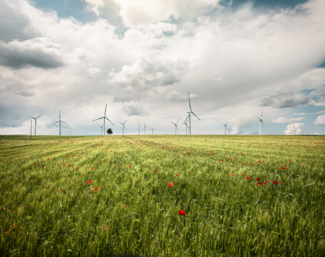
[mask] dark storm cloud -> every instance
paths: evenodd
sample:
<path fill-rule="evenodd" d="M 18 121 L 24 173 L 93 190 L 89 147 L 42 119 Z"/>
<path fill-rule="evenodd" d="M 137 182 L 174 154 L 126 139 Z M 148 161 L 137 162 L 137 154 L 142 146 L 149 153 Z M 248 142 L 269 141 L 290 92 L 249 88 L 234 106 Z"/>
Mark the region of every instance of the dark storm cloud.
<path fill-rule="evenodd" d="M 16 39 L 21 41 L 29 39 L 34 37 L 39 36 L 39 33 L 34 30 L 30 25 L 30 21 L 29 17 L 19 11 L 15 8 L 11 7 L 10 8 L 6 2 L 0 1 L 0 40 L 7 43 Z"/>
<path fill-rule="evenodd" d="M 122 107 L 122 111 L 129 116 L 145 116 L 149 114 L 145 109 L 144 107 L 137 104 L 130 104 Z"/>
<path fill-rule="evenodd" d="M 15 40 L 8 43 L 0 42 L 0 64 L 14 69 L 21 69 L 27 67 L 32 66 L 44 69 L 54 69 L 63 66 L 63 62 L 59 56 L 60 54 L 60 45 L 54 44 L 50 39 L 46 38 L 34 38 L 34 39 L 23 41 L 22 42 Z"/>

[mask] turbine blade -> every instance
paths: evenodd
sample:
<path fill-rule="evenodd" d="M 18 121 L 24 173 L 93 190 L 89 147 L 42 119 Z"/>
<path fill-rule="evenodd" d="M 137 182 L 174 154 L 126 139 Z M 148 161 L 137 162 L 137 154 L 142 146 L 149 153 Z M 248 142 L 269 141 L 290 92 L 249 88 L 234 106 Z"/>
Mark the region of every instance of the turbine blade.
<path fill-rule="evenodd" d="M 69 126 L 69 125 L 62 121 L 61 122 L 63 123 L 68 126 Z"/>
<path fill-rule="evenodd" d="M 50 126 L 58 122 L 60 121 L 58 121 L 54 123 L 50 125 Z"/>
<path fill-rule="evenodd" d="M 179 120 L 177 122 L 177 125 L 180 119 L 179 117 Z"/>
<path fill-rule="evenodd" d="M 94 121 L 105 118 L 103 117 L 93 120 Z"/>
<path fill-rule="evenodd" d="M 191 106 L 189 93 L 188 91 L 189 104 L 190 109 L 192 112 Z"/>
<path fill-rule="evenodd" d="M 42 116 L 43 115 L 41 115 L 36 118 L 36 119 Z"/>
<path fill-rule="evenodd" d="M 105 118 L 115 126 L 109 119 L 105 117 Z"/>
<path fill-rule="evenodd" d="M 127 120 L 123 123 L 125 124 L 127 121 Z"/>
<path fill-rule="evenodd" d="M 36 119 L 34 117 L 28 116 L 31 117 L 32 119 Z"/>
<path fill-rule="evenodd" d="M 106 118 L 106 113 L 107 105 L 106 103 L 104 115 Z"/>
<path fill-rule="evenodd" d="M 200 120 L 201 119 L 192 112 L 192 114 Z"/>

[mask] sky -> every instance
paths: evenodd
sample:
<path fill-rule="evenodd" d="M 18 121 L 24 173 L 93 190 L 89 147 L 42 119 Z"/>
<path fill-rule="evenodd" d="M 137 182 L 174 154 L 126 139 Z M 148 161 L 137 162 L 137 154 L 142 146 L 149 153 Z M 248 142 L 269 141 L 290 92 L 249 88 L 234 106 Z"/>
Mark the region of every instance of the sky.
<path fill-rule="evenodd" d="M 106 116 L 112 123 L 106 121 L 105 129 L 111 128 L 114 135 L 122 135 L 122 124 L 125 120 L 125 134 L 139 134 L 138 126 L 140 122 L 141 134 L 175 134 L 175 127 L 171 122 L 178 123 L 179 135 L 186 133 L 184 122 L 189 112 L 188 94 L 190 95 L 192 110 L 199 119 L 192 115 L 192 134 L 209 135 L 225 134 L 225 122 L 232 135 L 259 134 L 259 119 L 263 113 L 263 134 L 284 134 L 325 135 L 325 0 L 158 0 L 153 1 L 137 0 L 0 0 L 0 134 L 30 134 L 31 117 L 38 117 L 36 131 L 37 135 L 59 135 L 59 127 L 52 124 L 61 118 L 68 126 L 62 126 L 62 135 L 100 135 L 103 120 L 94 120 L 103 116 L 107 104 Z M 35 124 L 34 119 L 31 126 L 34 134 Z M 144 122 L 148 127 L 144 132 Z"/>

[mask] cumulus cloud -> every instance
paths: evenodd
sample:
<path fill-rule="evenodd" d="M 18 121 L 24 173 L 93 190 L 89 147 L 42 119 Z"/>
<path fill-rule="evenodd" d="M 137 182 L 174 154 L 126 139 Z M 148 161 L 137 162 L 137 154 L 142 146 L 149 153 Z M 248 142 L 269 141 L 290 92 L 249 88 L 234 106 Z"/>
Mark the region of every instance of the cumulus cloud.
<path fill-rule="evenodd" d="M 130 27 L 137 26 L 146 25 L 169 19 L 172 15 L 175 19 L 184 18 L 195 18 L 203 14 L 208 11 L 206 7 L 214 8 L 217 6 L 220 0 L 192 0 L 194 1 L 180 0 L 176 1 L 172 0 L 159 0 L 153 1 L 139 0 L 135 1 L 129 0 L 114 0 L 119 5 L 120 9 L 119 13 L 123 20 L 126 26 Z"/>
<path fill-rule="evenodd" d="M 300 94 L 295 94 L 293 91 L 289 90 L 285 90 L 280 88 L 276 90 L 277 91 L 269 96 L 268 96 L 261 98 L 258 102 L 260 106 L 271 106 L 275 108 L 296 108 L 302 105 L 308 104 L 311 100 L 311 96 L 308 96 Z"/>
<path fill-rule="evenodd" d="M 287 135 L 301 134 L 302 132 L 302 127 L 306 124 L 302 123 L 293 123 L 288 125 L 286 130 L 283 132 Z"/>
<path fill-rule="evenodd" d="M 175 101 L 188 101 L 188 94 L 184 93 L 181 93 L 175 90 L 174 90 L 170 92 L 166 95 L 166 99 L 168 100 Z M 199 95 L 195 94 L 190 94 L 190 98 L 192 99 L 193 98 L 200 97 Z"/>
<path fill-rule="evenodd" d="M 180 56 L 168 59 L 157 59 L 151 58 L 141 55 L 135 63 L 131 66 L 125 65 L 120 72 L 114 72 L 114 71 L 109 74 L 109 78 L 108 82 L 120 85 L 120 86 L 129 90 L 140 92 L 150 91 L 156 87 L 161 86 L 167 86 L 175 84 L 180 82 L 182 78 L 183 73 L 187 70 L 189 66 L 189 62 L 184 58 Z"/>
<path fill-rule="evenodd" d="M 149 112 L 146 111 L 144 107 L 144 106 L 137 104 L 129 104 L 122 107 L 122 111 L 129 116 L 145 116 L 149 115 Z"/>
<path fill-rule="evenodd" d="M 280 117 L 278 118 L 272 122 L 279 123 L 289 123 L 296 122 L 300 122 L 306 120 L 302 117 L 296 118 L 290 118 Z"/>
<path fill-rule="evenodd" d="M 102 0 L 82 0 L 84 1 L 88 4 L 86 8 L 86 10 L 88 10 L 94 12 L 98 17 L 101 13 L 100 9 L 104 7 L 105 5 L 104 1 Z"/>
<path fill-rule="evenodd" d="M 315 125 L 324 126 L 325 126 L 325 114 L 323 115 L 318 116 L 314 122 Z"/>
<path fill-rule="evenodd" d="M 102 72 L 101 69 L 93 67 L 92 67 L 87 70 L 87 71 L 90 76 L 95 77 L 99 76 Z"/>
<path fill-rule="evenodd" d="M 27 66 L 32 66 L 44 69 L 54 69 L 59 67 L 63 65 L 60 55 L 61 53 L 60 49 L 60 45 L 53 43 L 49 38 L 43 37 L 45 38 L 36 38 L 20 42 L 16 40 L 12 41 L 8 43 L 0 42 L 0 64 L 14 69 L 21 69 Z"/>

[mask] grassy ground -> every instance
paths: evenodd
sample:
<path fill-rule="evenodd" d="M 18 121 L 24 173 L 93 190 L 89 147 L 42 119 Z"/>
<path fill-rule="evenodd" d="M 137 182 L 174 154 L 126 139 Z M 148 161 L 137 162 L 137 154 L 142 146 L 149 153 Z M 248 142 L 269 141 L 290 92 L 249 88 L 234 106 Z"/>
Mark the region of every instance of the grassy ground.
<path fill-rule="evenodd" d="M 324 160 L 325 138 L 321 136 L 121 136 L 72 137 L 36 136 L 30 141 L 28 136 L 7 136 L 0 139 L 0 256 L 113 256 L 119 254 L 132 254 L 142 256 L 320 256 L 325 253 Z"/>

